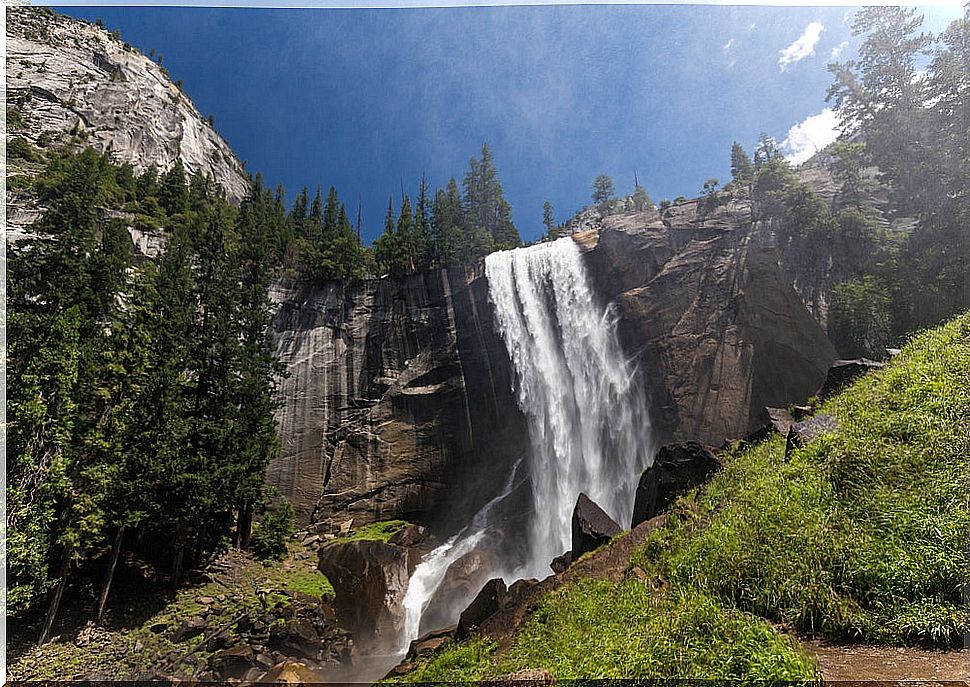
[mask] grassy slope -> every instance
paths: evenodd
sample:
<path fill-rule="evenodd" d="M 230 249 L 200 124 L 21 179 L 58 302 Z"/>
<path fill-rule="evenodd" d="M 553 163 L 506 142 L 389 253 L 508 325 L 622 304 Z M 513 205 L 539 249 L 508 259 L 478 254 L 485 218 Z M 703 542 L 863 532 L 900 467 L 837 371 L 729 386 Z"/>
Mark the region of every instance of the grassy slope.
<path fill-rule="evenodd" d="M 156 595 L 162 598 L 158 610 L 137 624 L 96 631 L 90 642 L 80 647 L 69 632 L 42 647 L 32 647 L 10 659 L 7 677 L 17 680 L 63 680 L 98 673 L 114 679 L 128 679 L 148 669 L 157 669 L 169 663 L 169 656 L 180 657 L 202 640 L 199 636 L 178 644 L 171 641 L 172 634 L 182 621 L 199 614 L 205 607 L 197 601 L 201 596 L 217 599 L 221 612 L 215 617 L 210 617 L 210 629 L 222 627 L 244 612 L 258 617 L 262 608 L 290 602 L 285 592 L 298 592 L 317 597 L 333 597 L 333 587 L 324 575 L 315 569 L 316 556 L 300 544 L 289 543 L 289 557 L 281 561 L 260 562 L 245 554 L 233 554 L 233 573 L 228 585 L 217 581 L 185 586 L 168 600 L 163 589 L 156 589 Z M 158 603 L 157 599 L 133 599 L 129 603 Z M 193 655 L 204 660 L 212 653 L 203 649 Z M 156 633 L 150 628 L 158 624 L 166 624 L 166 630 Z M 116 596 L 109 604 L 109 609 L 123 604 Z"/>
<path fill-rule="evenodd" d="M 717 677 L 793 679 L 815 677 L 810 661 L 778 630 L 873 642 L 954 645 L 970 622 L 970 612 L 962 604 L 962 585 L 968 562 L 964 548 L 970 518 L 970 312 L 939 329 L 918 336 L 883 372 L 869 375 L 822 407 L 840 420 L 841 430 L 795 452 L 786 462 L 782 437 L 729 455 L 727 468 L 705 489 L 678 501 L 668 525 L 651 536 L 629 561 L 638 574 L 619 584 L 589 580 L 564 587 L 548 595 L 506 652 L 497 656 L 494 645 L 480 639 L 445 649 L 408 676 L 408 680 L 475 679 L 527 667 L 551 669 L 558 677 Z"/>

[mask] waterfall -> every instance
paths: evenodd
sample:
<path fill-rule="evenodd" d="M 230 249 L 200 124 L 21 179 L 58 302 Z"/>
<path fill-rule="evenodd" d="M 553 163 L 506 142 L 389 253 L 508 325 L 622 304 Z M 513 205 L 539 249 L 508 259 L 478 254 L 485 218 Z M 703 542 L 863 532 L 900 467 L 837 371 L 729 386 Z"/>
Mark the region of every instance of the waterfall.
<path fill-rule="evenodd" d="M 514 466 L 509 478 L 500 493 L 483 506 L 467 525 L 441 545 L 426 555 L 411 575 L 402 604 L 405 612 L 405 618 L 401 652 L 406 652 L 411 641 L 419 636 L 422 616 L 433 595 L 441 585 L 451 565 L 479 545 L 491 526 L 490 517 L 493 509 L 511 494 L 517 485 L 519 469 L 522 463 L 521 458 Z"/>
<path fill-rule="evenodd" d="M 623 354 L 616 335 L 616 317 L 612 308 L 599 305 L 590 285 L 580 249 L 568 236 L 553 242 L 489 255 L 486 259 L 486 273 L 497 322 L 515 370 L 517 401 L 527 419 L 531 444 L 530 469 L 535 514 L 530 525 L 529 574 L 547 573 L 550 560 L 571 547 L 571 514 L 580 492 L 584 492 L 623 527 L 628 526 L 632 515 L 635 487 L 640 471 L 649 464 L 653 457 L 652 433 L 643 390 L 635 370 Z"/>
<path fill-rule="evenodd" d="M 427 555 L 412 575 L 404 598 L 405 620 L 401 651 L 421 632 L 421 618 L 454 563 L 478 547 L 487 545 L 500 552 L 487 577 L 502 576 L 508 582 L 524 577 L 546 577 L 551 560 L 571 547 L 571 514 L 580 492 L 584 492 L 625 528 L 632 517 L 635 486 L 641 470 L 652 461 L 653 439 L 643 391 L 635 369 L 624 356 L 616 336 L 616 316 L 612 309 L 599 304 L 591 288 L 579 248 L 570 237 L 553 242 L 492 254 L 486 257 L 486 274 L 496 319 L 514 369 L 517 401 L 528 423 L 530 449 L 527 455 L 531 499 L 525 533 L 528 543 L 525 560 L 510 560 L 500 532 L 492 532 L 495 507 L 514 491 L 522 459 L 515 466 L 504 488 L 478 512 L 468 525 Z M 462 608 L 451 608 L 455 620 Z"/>

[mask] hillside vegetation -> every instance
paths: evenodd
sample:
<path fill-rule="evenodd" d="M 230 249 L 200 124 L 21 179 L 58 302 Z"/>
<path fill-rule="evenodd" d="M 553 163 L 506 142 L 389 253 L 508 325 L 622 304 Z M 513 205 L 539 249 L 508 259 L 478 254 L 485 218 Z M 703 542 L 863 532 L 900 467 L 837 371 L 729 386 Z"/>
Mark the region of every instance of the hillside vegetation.
<path fill-rule="evenodd" d="M 665 526 L 652 534 L 630 559 L 626 581 L 582 580 L 548 594 L 505 651 L 481 637 L 447 649 L 423 663 L 408 680 L 479 679 L 525 668 L 546 668 L 559 677 L 655 677 L 812 679 L 817 671 L 791 638 L 795 635 L 883 643 L 954 647 L 970 623 L 970 613 L 961 602 L 967 562 L 964 546 L 970 520 L 970 312 L 940 328 L 919 335 L 880 372 L 866 376 L 817 410 L 836 416 L 841 428 L 785 456 L 785 440 L 779 436 L 754 447 L 738 447 L 726 456 L 726 467 L 708 486 L 677 501 Z"/>

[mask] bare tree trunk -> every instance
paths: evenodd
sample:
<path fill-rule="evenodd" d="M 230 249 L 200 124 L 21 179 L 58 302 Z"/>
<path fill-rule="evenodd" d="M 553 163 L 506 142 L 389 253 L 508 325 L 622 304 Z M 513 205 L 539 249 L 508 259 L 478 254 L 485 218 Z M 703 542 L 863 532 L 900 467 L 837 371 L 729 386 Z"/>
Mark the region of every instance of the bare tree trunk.
<path fill-rule="evenodd" d="M 247 504 L 240 513 L 240 518 L 238 526 L 240 537 L 240 549 L 246 549 L 249 547 L 252 533 L 253 515 L 253 508 L 251 504 Z"/>
<path fill-rule="evenodd" d="M 60 578 L 48 611 L 40 637 L 38 641 L 38 645 L 42 645 L 48 641 L 56 614 L 58 610 L 65 586 L 69 570 L 71 554 L 70 549 L 64 548 L 60 572 Z"/>
<path fill-rule="evenodd" d="M 172 581 L 173 590 L 177 590 L 181 582 L 185 545 L 180 541 L 177 545 L 176 555 L 173 562 Z"/>
<path fill-rule="evenodd" d="M 98 625 L 102 625 L 107 600 L 109 592 L 113 579 L 123 540 L 125 530 L 125 526 L 121 524 L 118 528 L 112 548 L 109 565 L 102 586 L 97 609 L 96 622 Z"/>

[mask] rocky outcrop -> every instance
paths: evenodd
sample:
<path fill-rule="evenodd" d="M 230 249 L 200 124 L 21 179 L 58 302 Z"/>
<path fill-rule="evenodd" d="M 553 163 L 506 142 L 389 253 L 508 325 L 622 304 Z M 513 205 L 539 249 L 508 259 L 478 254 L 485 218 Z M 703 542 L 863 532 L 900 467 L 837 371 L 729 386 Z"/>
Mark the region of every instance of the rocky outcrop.
<path fill-rule="evenodd" d="M 117 163 L 130 163 L 138 172 L 151 168 L 166 170 L 179 158 L 188 172 L 209 175 L 231 201 L 239 202 L 248 189 L 247 175 L 232 150 L 160 66 L 108 31 L 81 20 L 57 14 L 46 8 L 26 7 L 6 8 L 6 105 L 19 113 L 23 125 L 7 133 L 9 137 L 21 136 L 33 144 L 42 147 L 67 143 L 72 137 L 110 155 Z M 28 199 L 13 198 L 8 211 L 11 229 L 17 230 L 37 216 Z"/>
<path fill-rule="evenodd" d="M 631 528 L 659 515 L 678 497 L 694 487 L 707 482 L 714 473 L 722 466 L 711 449 L 696 442 L 663 445 L 658 453 L 652 465 L 644 470 L 640 477 L 636 493 Z"/>
<path fill-rule="evenodd" d="M 485 583 L 485 584 L 470 604 L 461 612 L 455 635 L 457 639 L 468 637 L 471 633 L 499 611 L 505 603 L 508 596 L 508 590 L 504 581 L 500 578 L 494 578 Z"/>
<path fill-rule="evenodd" d="M 838 393 L 861 376 L 871 371 L 879 370 L 884 367 L 883 363 L 863 358 L 851 360 L 837 360 L 831 366 L 822 385 L 817 394 L 819 400 L 828 398 Z"/>
<path fill-rule="evenodd" d="M 779 253 L 753 231 L 747 201 L 728 198 L 714 209 L 702 209 L 700 201 L 682 202 L 664 213 L 650 212 L 605 217 L 599 230 L 576 233 L 574 237 L 585 249 L 592 276 L 604 301 L 616 303 L 619 317 L 619 334 L 624 348 L 636 358 L 648 384 L 653 421 L 662 441 L 685 436 L 709 445 L 719 445 L 727 439 L 744 438 L 761 427 L 759 418 L 764 406 L 783 407 L 808 397 L 819 387 L 835 354 L 831 343 L 779 269 Z"/>
<path fill-rule="evenodd" d="M 622 528 L 604 511 L 584 493 L 580 493 L 573 511 L 571 524 L 572 530 L 570 561 L 576 560 L 586 553 L 594 550 L 622 532 Z"/>
<path fill-rule="evenodd" d="M 484 277 L 476 271 L 456 269 L 415 275 L 409 278 L 273 286 L 272 297 L 279 306 L 276 322 L 277 350 L 289 373 L 282 383 L 278 421 L 283 443 L 282 456 L 267 470 L 267 482 L 279 488 L 293 503 L 299 522 L 326 530 L 352 518 L 356 524 L 399 517 L 423 523 L 446 511 L 458 518 L 473 513 L 491 496 L 488 486 L 504 476 L 528 443 L 524 421 L 513 396 L 510 362 L 494 325 Z M 450 487 L 468 478 L 481 486 L 472 493 L 457 493 Z"/>
<path fill-rule="evenodd" d="M 319 551 L 319 569 L 331 582 L 335 591 L 335 610 L 340 621 L 350 630 L 364 638 L 374 640 L 382 636 L 395 637 L 403 616 L 401 605 L 412 567 L 408 549 L 378 541 L 359 541 L 336 542 L 323 546 Z"/>
<path fill-rule="evenodd" d="M 786 458 L 790 458 L 793 451 L 806 445 L 826 434 L 838 432 L 839 424 L 835 417 L 828 414 L 822 414 L 803 421 L 792 424 L 787 435 L 785 454 Z"/>

